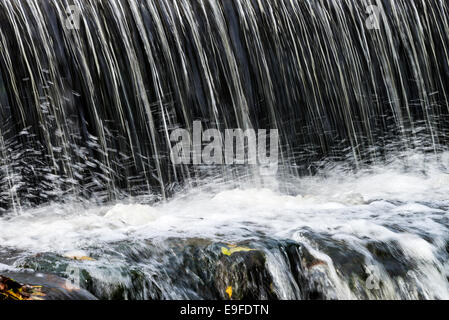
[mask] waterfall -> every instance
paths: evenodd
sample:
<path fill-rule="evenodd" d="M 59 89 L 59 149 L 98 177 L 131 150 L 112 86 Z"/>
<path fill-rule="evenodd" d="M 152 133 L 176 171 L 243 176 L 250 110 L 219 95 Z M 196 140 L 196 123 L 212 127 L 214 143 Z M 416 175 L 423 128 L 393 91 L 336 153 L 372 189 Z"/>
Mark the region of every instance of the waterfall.
<path fill-rule="evenodd" d="M 110 200 L 122 193 L 133 194 L 153 193 L 165 197 L 178 185 L 201 175 L 198 168 L 171 165 L 169 133 L 176 128 L 191 128 L 193 121 L 201 120 L 204 128 L 276 128 L 280 130 L 282 162 L 285 170 L 296 175 L 308 172 L 311 163 L 326 158 L 343 159 L 349 154 L 355 163 L 379 161 L 390 142 L 402 150 L 420 146 L 436 152 L 446 140 L 448 107 L 448 7 L 444 1 L 380 1 L 376 3 L 379 13 L 378 28 L 368 28 L 370 1 L 257 1 L 253 0 L 137 1 L 88 1 L 6 0 L 0 2 L 0 78 L 2 177 L 1 207 L 5 209 L 43 202 L 67 196 L 96 197 Z"/>
<path fill-rule="evenodd" d="M 98 298 L 121 298 L 226 298 L 226 279 L 215 275 L 242 272 L 237 278 L 251 279 L 236 296 L 250 298 L 448 298 L 447 202 L 443 197 L 447 190 L 449 119 L 449 4 L 442 0 L 17 0 L 0 0 L 0 231 L 0 266 L 14 260 L 14 268 L 29 268 L 64 275 L 57 262 L 69 248 L 99 255 L 100 241 L 106 248 L 102 254 L 118 264 L 108 273 L 93 263 L 84 269 L 85 287 Z M 278 130 L 279 134 L 279 163 L 275 176 L 262 176 L 259 165 L 202 165 L 173 163 L 171 133 L 177 129 L 194 130 L 194 123 L 200 123 L 202 129 Z M 379 291 L 366 290 L 364 280 L 376 271 L 384 281 Z M 185 268 L 204 280 L 196 280 L 177 274 L 176 268 Z M 146 239 L 134 244 L 126 232 L 134 232 Z M 159 226 L 130 231 L 131 226 L 151 225 L 156 220 Z M 44 259 L 16 252 L 47 253 Z M 189 261 L 200 250 L 200 267 Z M 244 262 L 229 262 L 232 257 L 242 255 Z M 412 220 L 411 212 L 429 223 Z M 39 239 L 39 245 L 29 241 L 25 235 Z M 230 254 L 235 246 L 246 249 Z M 253 267 L 261 273 L 252 279 Z M 173 218 L 160 218 L 161 211 Z M 97 230 L 94 236 L 85 230 Z"/>

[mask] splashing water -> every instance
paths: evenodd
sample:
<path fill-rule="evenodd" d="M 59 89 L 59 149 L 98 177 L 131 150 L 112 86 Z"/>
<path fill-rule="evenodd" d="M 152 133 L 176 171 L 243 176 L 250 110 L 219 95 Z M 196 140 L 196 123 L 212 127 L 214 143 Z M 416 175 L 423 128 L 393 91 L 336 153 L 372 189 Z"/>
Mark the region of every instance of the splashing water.
<path fill-rule="evenodd" d="M 31 0 L 1 0 L 0 5 L 0 122 L 1 183 L 0 208 L 17 210 L 52 200 L 64 199 L 68 196 L 108 201 L 132 195 L 155 194 L 162 198 L 174 195 L 180 185 L 192 186 L 204 175 L 221 175 L 232 181 L 236 179 L 236 173 L 230 167 L 208 168 L 174 165 L 170 161 L 170 131 L 179 127 L 190 130 L 195 119 L 203 122 L 203 128 L 278 129 L 280 134 L 280 161 L 287 175 L 309 173 L 309 164 L 325 159 L 344 160 L 348 153 L 357 167 L 365 161 L 382 161 L 391 143 L 401 150 L 419 147 L 439 153 L 447 141 L 449 16 L 445 1 L 376 1 L 379 28 L 367 28 L 369 1 L 261 1 L 243 0 L 73 1 L 67 14 L 69 3 L 65 1 Z M 241 168 L 238 175 L 253 175 L 251 168 Z M 67 29 L 67 22 L 77 18 L 79 23 Z"/>
<path fill-rule="evenodd" d="M 68 270 L 79 270 L 80 285 L 101 299 L 222 299 L 233 298 L 284 299 L 449 299 L 449 201 L 448 104 L 449 66 L 449 7 L 445 1 L 398 0 L 354 1 L 153 0 L 101 1 L 0 0 L 0 272 L 45 272 L 68 278 Z M 280 161 L 277 175 L 260 175 L 257 167 L 172 165 L 170 133 L 175 128 L 191 129 L 194 120 L 201 120 L 203 128 L 279 129 L 280 137 Z"/>
<path fill-rule="evenodd" d="M 56 271 L 64 275 L 64 264 L 74 264 L 89 274 L 91 284 L 85 284 L 97 297 L 112 298 L 120 291 L 123 298 L 224 298 L 225 289 L 218 293 L 193 288 L 201 288 L 201 283 L 209 281 L 207 273 L 211 268 L 203 259 L 219 260 L 212 262 L 219 265 L 225 257 L 220 250 L 234 244 L 254 250 L 230 255 L 231 264 L 248 255 L 263 254 L 263 261 L 260 266 L 267 275 L 259 281 L 239 278 L 238 272 L 224 276 L 229 283 L 251 281 L 258 291 L 254 295 L 259 298 L 266 298 L 261 288 L 271 284 L 271 296 L 284 299 L 305 298 L 329 298 L 448 299 L 449 295 L 448 243 L 449 171 L 432 157 L 414 154 L 406 159 L 413 159 L 413 170 L 404 170 L 403 162 L 398 160 L 386 165 L 371 167 L 365 171 L 352 173 L 342 168 L 333 168 L 317 176 L 295 180 L 298 194 L 288 194 L 275 189 L 226 186 L 204 186 L 179 195 L 168 202 L 145 205 L 132 201 L 109 206 L 94 207 L 79 203 L 61 206 L 57 204 L 29 210 L 19 216 L 3 217 L 0 221 L 2 250 L 0 257 L 5 257 L 17 268 L 36 268 L 41 271 Z M 70 262 L 69 256 L 91 256 L 94 261 Z M 148 291 L 139 289 L 138 282 L 149 287 Z M 442 157 L 449 161 L 449 153 L 443 153 Z M 133 270 L 141 274 L 137 281 Z M 124 293 L 114 286 L 124 287 Z M 221 288 L 214 281 L 212 287 Z M 194 265 L 186 266 L 186 260 Z"/>

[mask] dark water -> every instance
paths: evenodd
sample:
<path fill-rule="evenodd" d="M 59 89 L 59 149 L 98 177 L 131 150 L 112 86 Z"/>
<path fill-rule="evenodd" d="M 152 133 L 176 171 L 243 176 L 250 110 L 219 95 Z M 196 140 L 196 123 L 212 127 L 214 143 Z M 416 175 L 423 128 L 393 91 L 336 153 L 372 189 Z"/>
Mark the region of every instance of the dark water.
<path fill-rule="evenodd" d="M 448 297 L 448 173 L 449 7 L 445 1 L 261 0 L 115 0 L 54 1 L 44 0 L 0 0 L 0 233 L 0 267 L 14 272 L 41 271 L 67 278 L 72 267 L 81 273 L 80 285 L 99 298 L 165 299 L 184 298 L 228 298 L 227 287 L 234 287 L 234 298 L 328 299 L 341 298 L 376 298 L 431 299 Z M 173 165 L 170 160 L 170 132 L 176 128 L 190 129 L 197 119 L 205 128 L 279 129 L 280 138 L 279 169 L 275 175 L 262 176 L 257 166 L 207 166 Z M 378 9 L 379 19 L 373 19 L 370 9 Z M 245 250 L 233 253 L 234 245 Z M 83 255 L 92 259 L 73 260 Z"/>
<path fill-rule="evenodd" d="M 176 127 L 190 129 L 194 120 L 202 120 L 204 128 L 248 128 L 279 129 L 281 137 L 281 163 L 289 174 L 314 173 L 309 165 L 324 158 L 342 160 L 348 155 L 357 166 L 361 161 L 380 162 L 390 143 L 401 149 L 418 147 L 437 152 L 446 141 L 448 105 L 448 7 L 444 1 L 380 1 L 379 29 L 368 29 L 367 1 L 167 1 L 27 1 L 14 0 L 0 2 L 0 78 L 2 177 L 1 206 L 5 209 L 73 196 L 111 200 L 122 194 L 155 194 L 163 197 L 172 195 L 177 186 L 187 180 L 193 183 L 205 173 L 201 168 L 172 165 L 169 158 L 170 151 L 169 132 Z M 65 12 L 70 3 L 80 10 L 79 29 L 66 29 L 66 23 L 75 17 Z M 230 168 L 218 168 L 215 172 L 235 180 Z"/>

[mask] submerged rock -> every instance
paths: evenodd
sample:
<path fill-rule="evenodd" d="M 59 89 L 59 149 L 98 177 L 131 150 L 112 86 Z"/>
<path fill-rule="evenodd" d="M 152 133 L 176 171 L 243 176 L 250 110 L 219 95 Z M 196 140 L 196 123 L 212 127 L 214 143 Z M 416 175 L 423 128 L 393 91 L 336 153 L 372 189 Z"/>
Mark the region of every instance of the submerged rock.
<path fill-rule="evenodd" d="M 214 284 L 220 294 L 220 298 L 225 299 L 251 300 L 260 299 L 278 299 L 273 289 L 273 280 L 266 264 L 266 258 L 264 252 L 260 250 L 251 249 L 244 247 L 235 246 L 231 248 L 222 247 L 223 256 L 216 262 L 214 278 Z"/>
<path fill-rule="evenodd" d="M 408 299 L 425 298 L 430 295 L 419 281 L 422 277 L 418 267 L 403 253 L 398 243 L 363 240 L 363 246 L 356 246 L 343 239 L 335 239 L 327 233 L 319 233 L 304 229 L 297 241 L 265 238 L 232 243 L 200 238 L 174 238 L 150 240 L 120 241 L 101 246 L 86 248 L 79 252 L 61 253 L 43 253 L 18 260 L 13 266 L 38 272 L 55 274 L 61 278 L 72 279 L 75 271 L 79 287 L 99 299 L 129 299 L 133 300 L 186 299 L 254 300 L 259 299 L 382 299 L 404 298 Z M 76 299 L 85 297 L 74 296 L 64 290 L 56 295 Z M 36 283 L 25 279 L 17 282 L 24 283 Z M 56 289 L 65 289 L 64 285 L 57 284 Z M 45 288 L 49 281 L 40 284 Z"/>

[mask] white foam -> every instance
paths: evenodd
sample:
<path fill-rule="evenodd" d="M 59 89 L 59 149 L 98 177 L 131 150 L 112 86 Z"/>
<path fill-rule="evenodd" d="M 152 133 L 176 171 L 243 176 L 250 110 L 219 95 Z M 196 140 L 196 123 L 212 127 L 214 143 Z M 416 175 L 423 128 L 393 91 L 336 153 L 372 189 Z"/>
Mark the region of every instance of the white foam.
<path fill-rule="evenodd" d="M 337 170 L 329 172 L 324 176 L 302 178 L 297 181 L 299 195 L 285 194 L 276 189 L 254 188 L 208 189 L 207 193 L 200 189 L 153 206 L 134 203 L 101 207 L 76 204 L 70 205 L 53 205 L 29 210 L 18 216 L 5 216 L 0 219 L 0 246 L 35 252 L 58 252 L 66 255 L 68 251 L 85 250 L 91 246 L 106 246 L 110 242 L 131 239 L 162 239 L 168 237 L 192 237 L 207 238 L 233 242 L 250 239 L 261 233 L 270 237 L 306 241 L 301 235 L 303 229 L 342 241 L 362 252 L 366 241 L 393 241 L 399 244 L 405 254 L 435 279 L 445 277 L 439 270 L 449 270 L 436 257 L 437 250 L 445 245 L 448 237 L 447 211 L 441 204 L 448 205 L 449 184 L 444 173 L 435 166 L 426 172 L 405 172 L 388 167 L 373 168 L 369 171 L 351 174 Z M 439 288 L 441 297 L 448 293 Z M 286 297 L 292 293 L 285 292 Z"/>
<path fill-rule="evenodd" d="M 117 222 L 121 222 L 128 225 L 137 226 L 144 225 L 154 221 L 158 218 L 159 214 L 157 210 L 149 206 L 137 204 L 123 205 L 125 204 L 117 204 L 105 214 L 105 218 L 111 221 Z"/>

